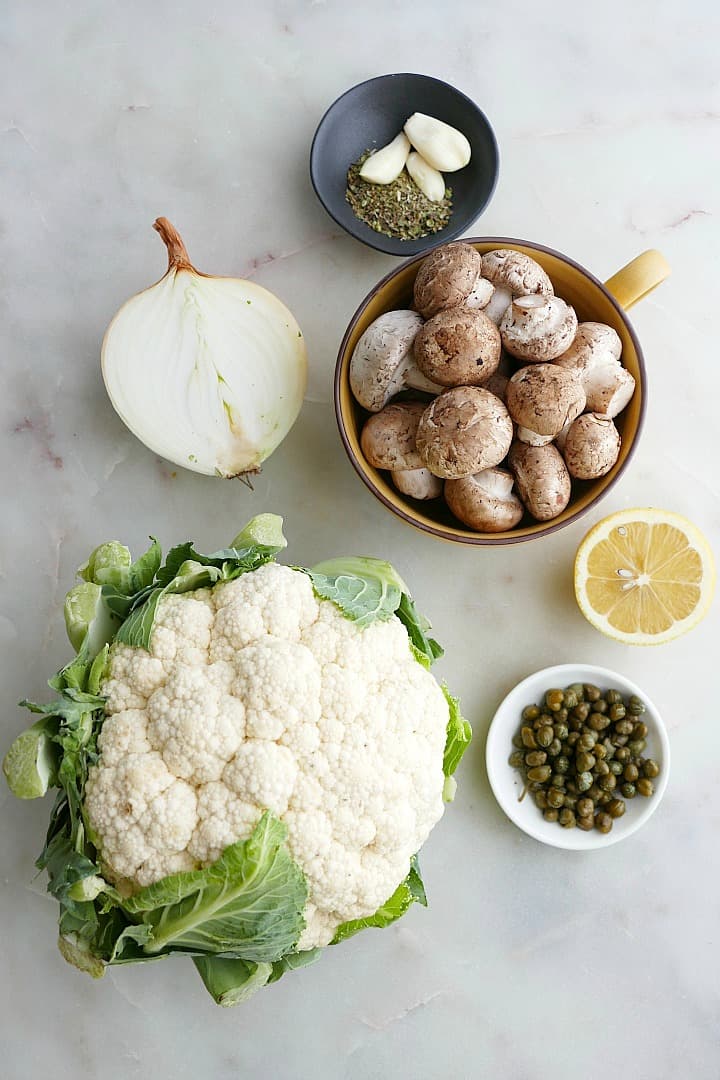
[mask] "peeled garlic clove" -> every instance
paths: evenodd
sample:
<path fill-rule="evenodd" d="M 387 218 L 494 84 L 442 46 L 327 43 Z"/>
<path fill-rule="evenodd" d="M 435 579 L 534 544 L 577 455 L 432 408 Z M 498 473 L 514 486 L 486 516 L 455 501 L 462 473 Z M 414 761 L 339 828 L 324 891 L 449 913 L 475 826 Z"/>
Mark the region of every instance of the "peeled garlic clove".
<path fill-rule="evenodd" d="M 400 174 L 405 165 L 410 149 L 410 143 L 404 132 L 400 132 L 391 142 L 368 157 L 360 169 L 360 177 L 368 182 L 383 185 L 392 183 Z"/>
<path fill-rule="evenodd" d="M 102 345 L 102 372 L 111 402 L 125 424 L 151 451 L 176 464 L 203 474 L 230 477 L 256 472 L 290 430 L 301 408 L 306 385 L 307 361 L 304 339 L 292 314 L 274 294 L 250 281 L 202 274 L 193 267 L 181 238 L 167 219 L 161 218 L 154 223 L 168 250 L 168 270 L 160 281 L 125 302 L 109 325 Z"/>
<path fill-rule="evenodd" d="M 416 185 L 431 202 L 441 202 L 445 196 L 445 184 L 441 173 L 430 165 L 418 152 L 414 151 L 409 153 L 406 163 L 407 170 Z"/>
<path fill-rule="evenodd" d="M 404 132 L 412 145 L 422 156 L 429 165 L 441 172 L 453 172 L 465 167 L 471 159 L 471 148 L 467 138 L 455 128 L 433 117 L 420 113 L 413 113 L 404 126 Z"/>

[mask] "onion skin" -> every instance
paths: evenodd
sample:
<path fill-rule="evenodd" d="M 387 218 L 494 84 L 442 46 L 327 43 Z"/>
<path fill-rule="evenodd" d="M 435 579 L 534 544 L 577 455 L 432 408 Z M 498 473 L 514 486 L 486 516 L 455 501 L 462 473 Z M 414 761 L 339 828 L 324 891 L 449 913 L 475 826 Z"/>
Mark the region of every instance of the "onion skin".
<path fill-rule="evenodd" d="M 180 466 L 207 475 L 244 478 L 258 470 L 290 430 L 302 406 L 307 380 L 307 359 L 304 338 L 292 314 L 273 293 L 250 281 L 202 274 L 192 264 L 179 233 L 166 218 L 159 218 L 154 225 L 168 250 L 168 268 L 162 279 L 124 303 L 111 322 L 103 340 L 101 365 L 107 391 L 116 412 L 132 432 L 152 451 Z"/>

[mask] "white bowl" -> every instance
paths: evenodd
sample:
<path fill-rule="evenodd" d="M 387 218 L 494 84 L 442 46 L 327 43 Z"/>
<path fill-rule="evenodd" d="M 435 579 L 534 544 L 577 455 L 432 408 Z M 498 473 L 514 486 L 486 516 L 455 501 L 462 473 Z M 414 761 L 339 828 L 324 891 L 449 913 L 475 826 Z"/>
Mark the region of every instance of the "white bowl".
<path fill-rule="evenodd" d="M 572 850 L 587 850 L 603 848 L 625 839 L 647 822 L 659 805 L 667 785 L 670 768 L 670 750 L 668 734 L 658 710 L 642 689 L 623 675 L 595 665 L 564 664 L 543 669 L 521 681 L 502 701 L 491 722 L 486 743 L 486 766 L 491 788 L 501 808 L 516 825 L 533 838 L 551 846 Z M 508 759 L 513 750 L 512 738 L 519 730 L 524 706 L 540 703 L 546 690 L 564 687 L 576 682 L 595 684 L 603 690 L 616 689 L 625 695 L 638 695 L 646 705 L 646 713 L 640 718 L 648 725 L 647 752 L 660 766 L 660 773 L 654 782 L 656 791 L 649 799 L 639 796 L 626 801 L 626 814 L 614 820 L 611 833 L 603 834 L 596 830 L 586 832 L 577 828 L 565 829 L 556 822 L 546 822 L 530 794 L 518 801 L 524 787 L 521 771 L 509 765 Z"/>

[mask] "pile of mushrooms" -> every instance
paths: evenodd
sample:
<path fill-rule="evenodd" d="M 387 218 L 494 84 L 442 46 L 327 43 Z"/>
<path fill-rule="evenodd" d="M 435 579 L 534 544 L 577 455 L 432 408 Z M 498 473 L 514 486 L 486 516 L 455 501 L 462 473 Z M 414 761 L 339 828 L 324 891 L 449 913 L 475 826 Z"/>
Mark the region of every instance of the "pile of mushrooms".
<path fill-rule="evenodd" d="M 414 284 L 413 310 L 388 311 L 373 322 L 359 339 L 350 361 L 350 385 L 355 398 L 370 414 L 360 435 L 363 454 L 372 467 L 389 471 L 395 487 L 410 499 L 431 500 L 443 496 L 454 516 L 476 531 L 497 532 L 513 529 L 527 512 L 538 521 L 549 521 L 563 511 L 571 498 L 573 480 L 592 480 L 607 474 L 618 459 L 622 439 L 613 421 L 634 395 L 635 379 L 621 364 L 621 341 L 613 327 L 593 322 L 578 323 L 574 309 L 554 293 L 552 282 L 542 267 L 525 253 L 503 248 L 481 255 L 471 245 L 459 241 L 436 248 L 422 263 Z"/>

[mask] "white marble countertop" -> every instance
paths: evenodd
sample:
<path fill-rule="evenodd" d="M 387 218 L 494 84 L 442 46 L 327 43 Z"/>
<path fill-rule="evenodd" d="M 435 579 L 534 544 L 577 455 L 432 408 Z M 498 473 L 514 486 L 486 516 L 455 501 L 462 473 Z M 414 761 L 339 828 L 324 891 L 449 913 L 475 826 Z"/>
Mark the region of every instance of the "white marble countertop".
<path fill-rule="evenodd" d="M 431 904 L 382 934 L 366 933 L 236 1011 L 215 1009 L 198 980 L 177 963 L 115 970 L 97 985 L 64 965 L 55 948 L 55 912 L 32 868 L 50 807 L 0 795 L 2 1076 L 9 1078 L 266 1077 L 276 1080 L 479 1077 L 507 1080 L 592 1080 L 610 1075 L 715 1080 L 720 1071 L 719 888 L 717 784 L 720 738 L 717 703 L 718 609 L 692 634 L 660 649 L 636 650 L 605 640 L 584 621 L 573 601 L 570 568 L 577 544 L 593 521 L 618 508 L 652 503 L 688 514 L 719 544 L 717 316 L 720 236 L 719 8 L 709 0 L 523 4 L 292 0 L 187 2 L 11 1 L 3 19 L 0 109 L 3 340 L 1 412 L 0 634 L 4 706 L 0 729 L 2 750 L 26 719 L 13 702 L 43 695 L 45 678 L 68 657 L 59 603 L 78 563 L 99 540 L 117 535 L 138 550 L 151 530 L 165 543 L 193 537 L 202 548 L 220 547 L 254 511 L 283 512 L 294 558 L 302 564 L 352 548 L 394 559 L 448 650 L 441 668 L 475 726 L 475 742 L 462 767 L 457 800 L 424 849 L 423 867 Z M 337 345 L 356 303 L 395 262 L 341 235 L 314 198 L 306 169 L 310 139 L 323 110 L 345 87 L 395 69 L 445 77 L 480 103 L 496 129 L 503 161 L 497 194 L 474 232 L 527 237 L 567 252 L 603 278 L 648 246 L 661 248 L 674 269 L 672 278 L 632 313 L 650 368 L 649 414 L 641 445 L 626 476 L 588 518 L 539 543 L 484 551 L 442 545 L 401 525 L 364 490 L 340 449 L 329 392 Z M 199 267 L 219 273 L 250 274 L 284 298 L 304 329 L 311 357 L 310 390 L 299 422 L 261 474 L 255 490 L 173 469 L 147 451 L 124 428 L 106 399 L 97 362 L 102 331 L 121 301 L 160 276 L 165 254 L 149 225 L 161 213 L 179 226 Z M 484 736 L 496 703 L 520 677 L 548 663 L 589 660 L 622 671 L 652 692 L 670 728 L 675 763 L 668 792 L 652 822 L 632 839 L 606 851 L 577 856 L 541 846 L 512 827 L 492 800 L 483 765 Z"/>

